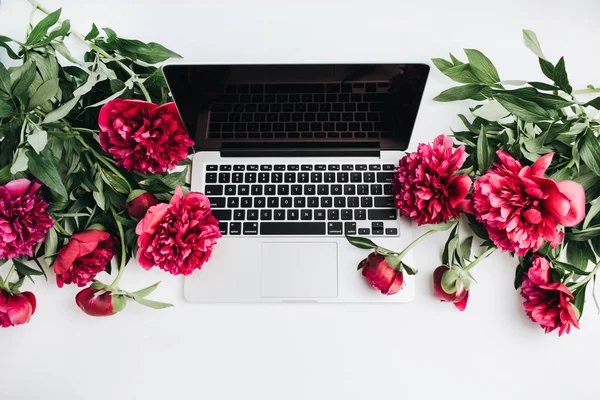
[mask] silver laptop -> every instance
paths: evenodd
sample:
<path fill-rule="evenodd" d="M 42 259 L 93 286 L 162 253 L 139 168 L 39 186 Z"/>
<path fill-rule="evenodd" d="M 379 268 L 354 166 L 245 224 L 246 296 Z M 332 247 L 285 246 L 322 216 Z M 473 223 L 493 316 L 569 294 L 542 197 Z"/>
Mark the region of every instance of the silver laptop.
<path fill-rule="evenodd" d="M 191 188 L 208 196 L 222 234 L 210 260 L 203 268 L 185 279 L 184 297 L 192 302 L 404 302 L 412 300 L 414 293 L 413 277 L 406 276 L 404 288 L 397 295 L 383 296 L 370 286 L 356 267 L 370 252 L 352 247 L 345 239 L 344 234 L 368 237 L 384 247 L 400 250 L 411 241 L 410 225 L 399 219 L 393 200 L 391 182 L 394 169 L 409 143 L 429 70 L 425 64 L 312 64 L 308 65 L 168 65 L 163 69 L 168 85 L 187 129 L 195 142 L 196 152 L 193 158 Z M 409 253 L 403 260 L 416 268 Z"/>

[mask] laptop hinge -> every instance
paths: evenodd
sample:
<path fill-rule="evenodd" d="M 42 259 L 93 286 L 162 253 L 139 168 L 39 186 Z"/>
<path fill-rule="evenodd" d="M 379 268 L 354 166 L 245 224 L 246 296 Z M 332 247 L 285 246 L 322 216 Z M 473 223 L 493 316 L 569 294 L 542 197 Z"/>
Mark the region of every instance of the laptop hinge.
<path fill-rule="evenodd" d="M 245 142 L 241 143 L 223 143 L 220 150 L 221 157 L 375 157 L 380 158 L 380 147 L 379 142 L 362 142 L 350 143 L 328 142 L 298 142 L 254 143 Z"/>

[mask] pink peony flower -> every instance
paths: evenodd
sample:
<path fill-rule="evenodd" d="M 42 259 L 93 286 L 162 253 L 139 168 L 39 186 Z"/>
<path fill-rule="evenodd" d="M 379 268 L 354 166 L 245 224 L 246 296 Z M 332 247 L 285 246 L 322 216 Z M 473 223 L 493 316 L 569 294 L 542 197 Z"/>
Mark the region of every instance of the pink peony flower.
<path fill-rule="evenodd" d="M 459 279 L 456 280 L 455 287 L 455 291 L 451 293 L 447 293 L 442 286 L 442 281 L 444 274 L 451 270 L 446 265 L 442 265 L 435 269 L 433 274 L 434 294 L 440 301 L 453 303 L 459 311 L 464 311 L 467 305 L 469 296 L 469 292 L 465 287 L 463 282 Z"/>
<path fill-rule="evenodd" d="M 380 291 L 385 295 L 391 295 L 395 294 L 403 288 L 403 272 L 396 270 L 387 263 L 384 256 L 373 252 L 362 262 L 362 274 L 372 287 Z"/>
<path fill-rule="evenodd" d="M 0 188 L 0 259 L 18 258 L 24 256 L 32 257 L 34 247 L 43 240 L 48 231 L 52 228 L 54 222 L 46 210 L 48 206 L 40 195 L 35 194 L 42 184 L 36 182 L 32 182 L 26 179 L 18 179 L 10 182 Z"/>
<path fill-rule="evenodd" d="M 472 181 L 468 175 L 454 175 L 456 171 L 460 169 L 466 159 L 465 148 L 461 146 L 454 151 L 452 139 L 443 134 L 434 139 L 433 145 L 425 144 L 419 144 L 417 151 L 402 158 L 394 174 L 392 185 L 396 205 L 401 214 L 415 219 L 418 225 L 427 224 L 438 224 L 458 217 L 462 202 L 468 194 Z"/>
<path fill-rule="evenodd" d="M 570 333 L 571 326 L 578 328 L 578 321 L 573 306 L 569 301 L 573 301 L 573 296 L 569 289 L 561 282 L 551 282 L 550 263 L 546 258 L 535 254 L 532 265 L 525 275 L 521 289 L 521 294 L 525 299 L 524 306 L 526 313 L 533 322 L 537 322 L 547 333 L 551 332 L 558 328 L 559 330 L 559 336 L 565 333 Z"/>
<path fill-rule="evenodd" d="M 73 235 L 67 245 L 60 250 L 54 262 L 53 267 L 56 277 L 57 286 L 60 288 L 65 284 L 75 283 L 78 287 L 82 287 L 88 284 L 98 273 L 103 272 L 115 253 L 118 240 L 107 232 L 100 230 L 93 229 L 81 233 L 77 233 Z"/>
<path fill-rule="evenodd" d="M 149 207 L 156 205 L 158 202 L 157 198 L 152 194 L 148 192 L 143 192 L 126 203 L 126 208 L 128 212 L 131 216 L 135 218 L 142 219 Z"/>
<path fill-rule="evenodd" d="M 137 258 L 142 268 L 149 269 L 156 265 L 160 268 L 174 275 L 189 275 L 196 269 L 201 269 L 203 265 L 210 257 L 216 241 L 221 235 L 217 220 L 212 215 L 208 198 L 201 193 L 193 192 L 183 195 L 181 188 L 177 187 L 169 204 L 163 203 L 150 207 L 141 221 L 137 224 L 138 246 Z"/>
<path fill-rule="evenodd" d="M 569 227 L 576 225 L 585 217 L 585 196 L 583 188 L 578 183 L 571 181 L 556 182 L 543 176 L 553 157 L 553 153 L 547 154 L 537 160 L 533 166 L 523 166 L 506 152 L 498 151 L 499 162 L 475 182 L 473 195 L 475 215 L 478 220 L 483 223 L 492 241 L 503 250 L 513 252 L 522 257 L 530 250 L 536 251 L 542 246 L 545 240 L 549 241 L 554 248 L 563 241 L 563 233 L 558 229 L 557 224 Z"/>
<path fill-rule="evenodd" d="M 174 103 L 167 103 L 160 106 L 146 101 L 116 99 L 110 101 L 102 107 L 99 114 L 100 142 L 103 149 L 112 155 L 117 164 L 130 171 L 155 174 L 171 170 L 181 161 L 187 157 L 188 149 L 193 143 L 189 138 Z"/>
<path fill-rule="evenodd" d="M 36 299 L 33 293 L 29 292 L 23 292 L 19 294 L 10 294 L 0 289 L 0 327 L 5 328 L 28 323 L 36 308 Z"/>
<path fill-rule="evenodd" d="M 126 298 L 122 295 L 116 295 L 110 292 L 106 292 L 102 294 L 97 294 L 100 290 L 92 287 L 88 287 L 79 292 L 76 296 L 76 302 L 82 311 L 88 315 L 98 317 L 111 316 L 123 310 L 126 305 Z"/>

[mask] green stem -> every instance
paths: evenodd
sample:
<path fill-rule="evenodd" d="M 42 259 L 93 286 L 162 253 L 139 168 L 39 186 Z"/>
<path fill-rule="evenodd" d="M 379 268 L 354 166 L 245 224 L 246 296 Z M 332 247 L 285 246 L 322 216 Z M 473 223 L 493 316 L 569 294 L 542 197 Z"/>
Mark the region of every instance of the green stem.
<path fill-rule="evenodd" d="M 495 251 L 498 249 L 495 247 L 489 247 L 483 254 L 478 257 L 466 267 L 463 270 L 464 273 L 468 272 L 469 270 L 473 268 L 481 261 L 486 258 Z"/>
<path fill-rule="evenodd" d="M 584 285 L 592 279 L 600 267 L 600 262 L 598 262 L 595 266 L 593 270 L 585 278 L 578 282 L 574 285 L 569 287 L 569 290 L 572 292 L 577 288 Z"/>
<path fill-rule="evenodd" d="M 72 235 L 66 231 L 64 227 L 62 227 L 62 226 L 59 222 L 55 220 L 54 222 L 54 226 L 59 232 L 65 236 L 71 237 L 70 236 Z"/>
<path fill-rule="evenodd" d="M 15 265 L 13 262 L 13 264 L 9 270 L 9 271 L 5 279 L 4 280 L 7 285 L 6 289 L 8 289 L 8 285 L 10 282 L 11 275 L 12 275 L 15 269 Z"/>
<path fill-rule="evenodd" d="M 88 144 L 85 141 L 79 134 L 76 138 L 81 142 L 83 146 L 91 152 L 94 156 L 97 159 L 114 173 L 127 183 L 127 186 L 130 192 L 133 190 L 127 179 L 119 172 L 117 168 L 104 157 L 97 152 Z"/>
<path fill-rule="evenodd" d="M 78 31 L 71 28 L 70 33 L 77 37 L 89 46 L 93 50 L 100 54 L 107 59 L 116 63 L 126 72 L 132 77 L 137 77 L 136 73 L 123 63 L 109 54 L 104 50 L 93 43 L 85 39 L 85 36 Z M 151 98 L 146 88 L 142 82 L 135 82 L 145 97 L 146 101 L 151 102 Z M 33 0 L 28 0 L 31 4 L 42 12 L 48 15 L 51 12 L 44 7 L 40 5 L 37 1 Z"/>
<path fill-rule="evenodd" d="M 126 250 L 124 234 L 123 227 L 117 218 L 117 214 L 111 206 L 111 211 L 115 220 L 119 234 L 121 245 L 121 257 L 119 269 L 117 276 L 113 282 L 109 287 L 117 288 L 120 280 L 124 271 L 126 264 Z"/>
<path fill-rule="evenodd" d="M 412 242 L 406 247 L 398 254 L 398 258 L 400 259 L 409 251 L 419 243 L 425 239 L 429 236 L 438 231 L 433 230 L 429 230 L 420 236 Z"/>
<path fill-rule="evenodd" d="M 568 164 L 567 164 L 565 168 L 567 168 L 567 169 L 572 167 L 575 163 L 575 159 L 571 159 Z"/>
<path fill-rule="evenodd" d="M 583 89 L 574 91 L 571 93 L 577 95 L 580 94 L 597 93 L 599 93 L 600 92 L 600 88 L 595 88 L 597 89 Z"/>

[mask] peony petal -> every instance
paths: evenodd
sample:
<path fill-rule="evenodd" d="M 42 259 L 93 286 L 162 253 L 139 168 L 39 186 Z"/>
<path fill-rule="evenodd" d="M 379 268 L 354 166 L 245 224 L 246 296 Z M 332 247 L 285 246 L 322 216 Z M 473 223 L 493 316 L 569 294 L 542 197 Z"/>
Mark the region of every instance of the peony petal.
<path fill-rule="evenodd" d="M 546 197 L 542 201 L 544 208 L 554 215 L 555 219 L 566 216 L 570 209 L 570 203 L 569 198 L 560 191 L 556 182 L 550 179 L 546 178 L 532 177 L 532 178 L 540 188 Z"/>
<path fill-rule="evenodd" d="M 573 181 L 565 180 L 557 183 L 558 188 L 562 194 L 568 198 L 570 205 L 568 212 L 564 215 L 559 216 L 555 214 L 556 221 L 560 224 L 566 227 L 571 227 L 576 225 L 584 219 L 585 215 L 585 204 L 586 202 L 584 189 L 580 184 Z"/>
<path fill-rule="evenodd" d="M 32 309 L 32 315 L 33 315 L 36 309 L 36 298 L 34 294 L 32 292 L 26 291 L 27 292 L 23 292 L 20 294 L 24 296 L 27 298 L 31 305 Z"/>
<path fill-rule="evenodd" d="M 169 204 L 174 205 L 178 204 L 183 196 L 181 187 L 178 185 L 175 189 L 174 195 L 172 197 L 169 203 Z"/>
<path fill-rule="evenodd" d="M 454 177 L 449 187 L 449 199 L 451 207 L 456 207 L 467 195 L 471 186 L 472 182 L 471 178 L 467 175 L 462 175 Z"/>
<path fill-rule="evenodd" d="M 553 157 L 555 153 L 548 153 L 541 157 L 533 164 L 532 169 L 532 175 L 539 176 L 543 176 L 550 165 Z"/>
<path fill-rule="evenodd" d="M 62 274 L 69 270 L 74 262 L 78 255 L 79 247 L 77 241 L 72 240 L 67 243 L 67 245 L 60 250 L 53 264 L 54 273 L 58 275 Z"/>
<path fill-rule="evenodd" d="M 522 166 L 519 161 L 515 160 L 510 154 L 504 151 L 500 150 L 499 149 L 496 153 L 502 164 L 506 167 L 511 171 L 517 173 L 522 169 Z"/>
<path fill-rule="evenodd" d="M 529 209 L 521 213 L 526 220 L 530 223 L 536 225 L 534 224 L 539 224 L 542 220 L 542 216 L 540 211 L 536 209 Z"/>
<path fill-rule="evenodd" d="M 467 291 L 465 296 L 461 301 L 457 302 L 454 303 L 455 307 L 460 311 L 464 311 L 467 305 L 468 300 L 469 296 L 469 292 Z"/>
<path fill-rule="evenodd" d="M 111 114 L 116 105 L 123 101 L 122 99 L 114 99 L 105 104 L 100 110 L 98 120 L 99 127 L 101 131 L 108 131 L 112 129 L 112 122 L 113 118 Z"/>
<path fill-rule="evenodd" d="M 73 235 L 72 239 L 75 239 L 83 243 L 97 243 L 109 239 L 111 235 L 105 231 L 96 229 L 92 229 L 84 232 L 78 233 Z"/>
<path fill-rule="evenodd" d="M 26 193 L 30 186 L 32 182 L 27 179 L 18 179 L 9 182 L 4 186 L 8 191 L 12 198 L 16 198 L 20 197 Z"/>
<path fill-rule="evenodd" d="M 28 323 L 30 319 L 33 312 L 32 309 L 32 305 L 29 301 L 27 297 L 20 295 L 11 295 L 8 299 L 8 307 L 7 314 L 10 321 L 13 325 L 18 325 Z"/>

